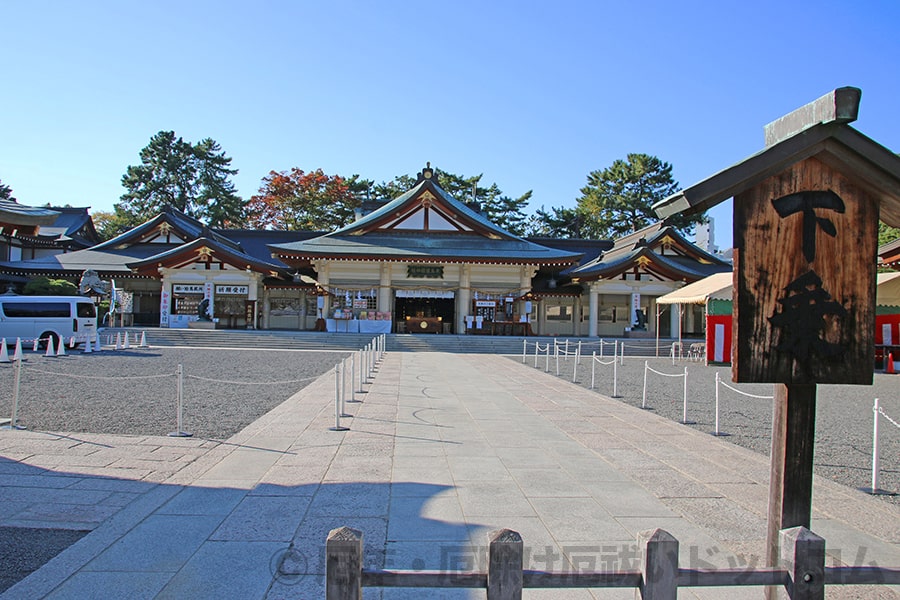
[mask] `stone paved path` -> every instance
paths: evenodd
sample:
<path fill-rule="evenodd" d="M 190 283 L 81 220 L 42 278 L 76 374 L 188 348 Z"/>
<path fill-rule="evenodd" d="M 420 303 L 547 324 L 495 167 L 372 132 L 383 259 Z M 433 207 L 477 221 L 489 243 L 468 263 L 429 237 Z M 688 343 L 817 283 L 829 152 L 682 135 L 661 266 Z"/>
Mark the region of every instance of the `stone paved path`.
<path fill-rule="evenodd" d="M 638 569 L 637 532 L 661 526 L 681 541 L 681 565 L 722 567 L 760 564 L 765 534 L 768 458 L 498 356 L 428 353 L 388 354 L 359 404 L 348 404 L 350 431 L 334 432 L 333 375 L 326 375 L 227 441 L 0 431 L 0 526 L 87 529 L 91 532 L 0 598 L 324 598 L 322 552 L 328 530 L 345 524 L 365 532 L 366 566 L 406 569 L 483 568 L 486 532 L 506 526 L 522 533 L 528 569 Z M 827 539 L 830 563 L 900 565 L 900 509 L 829 481 L 815 481 L 813 530 Z M 484 598 L 484 592 L 464 590 L 367 590 L 366 598 Z M 526 598 L 634 598 L 633 590 L 526 590 Z M 761 598 L 761 589 L 694 589 L 681 589 L 679 598 Z M 829 588 L 828 598 L 897 598 L 891 588 Z"/>

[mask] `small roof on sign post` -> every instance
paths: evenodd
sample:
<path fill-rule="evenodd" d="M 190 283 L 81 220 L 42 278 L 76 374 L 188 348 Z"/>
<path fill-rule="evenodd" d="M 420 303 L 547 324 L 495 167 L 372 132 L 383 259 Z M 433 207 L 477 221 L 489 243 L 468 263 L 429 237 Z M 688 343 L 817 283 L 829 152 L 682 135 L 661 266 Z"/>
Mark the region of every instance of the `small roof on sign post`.
<path fill-rule="evenodd" d="M 759 152 L 655 204 L 653 209 L 661 219 L 683 212 L 690 213 L 702 212 L 748 189 L 804 159 L 814 157 L 839 172 L 879 201 L 881 220 L 892 227 L 900 227 L 900 158 L 893 152 L 848 125 L 856 119 L 861 91 L 857 88 L 839 88 L 809 104 L 765 126 L 766 147 Z"/>

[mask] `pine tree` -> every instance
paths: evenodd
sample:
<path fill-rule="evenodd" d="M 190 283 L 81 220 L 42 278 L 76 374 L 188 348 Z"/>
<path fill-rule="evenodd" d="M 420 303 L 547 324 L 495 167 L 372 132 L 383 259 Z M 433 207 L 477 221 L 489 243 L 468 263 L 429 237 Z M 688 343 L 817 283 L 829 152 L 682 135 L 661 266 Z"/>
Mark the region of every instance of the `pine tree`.
<path fill-rule="evenodd" d="M 241 225 L 246 221 L 245 203 L 237 194 L 229 178 L 238 172 L 230 167 L 231 160 L 214 140 L 207 138 L 194 145 L 176 136 L 173 131 L 159 131 L 140 152 L 141 164 L 128 167 L 121 183 L 126 190 L 115 208 L 131 216 L 139 222 L 152 218 L 166 207 L 172 207 L 188 215 L 205 221 L 212 226 Z"/>

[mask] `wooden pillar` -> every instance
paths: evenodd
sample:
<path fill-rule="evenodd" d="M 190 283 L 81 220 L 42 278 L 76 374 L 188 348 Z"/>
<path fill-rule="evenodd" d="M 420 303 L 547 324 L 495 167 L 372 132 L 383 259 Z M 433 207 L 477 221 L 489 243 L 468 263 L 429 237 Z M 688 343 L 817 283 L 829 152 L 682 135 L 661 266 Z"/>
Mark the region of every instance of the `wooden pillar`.
<path fill-rule="evenodd" d="M 643 547 L 642 578 L 639 594 L 642 600 L 677 600 L 677 585 L 679 542 L 669 533 L 661 529 L 642 531 L 638 536 L 638 544 Z"/>
<path fill-rule="evenodd" d="M 519 533 L 508 529 L 501 529 L 489 532 L 489 547 L 487 589 L 487 600 L 521 600 L 523 587 L 523 542 Z"/>
<path fill-rule="evenodd" d="M 802 526 L 785 530 L 780 533 L 781 552 L 782 558 L 781 563 L 789 572 L 789 582 L 786 589 L 781 589 L 781 597 L 793 600 L 825 600 L 825 540 Z"/>
<path fill-rule="evenodd" d="M 775 384 L 768 514 L 767 549 L 767 566 L 777 566 L 779 562 L 780 530 L 796 527 L 810 527 L 812 502 L 813 455 L 815 432 L 816 400 L 816 384 Z"/>
<path fill-rule="evenodd" d="M 326 600 L 362 600 L 362 570 L 363 536 L 362 532 L 348 527 L 341 527 L 330 531 L 326 541 Z"/>

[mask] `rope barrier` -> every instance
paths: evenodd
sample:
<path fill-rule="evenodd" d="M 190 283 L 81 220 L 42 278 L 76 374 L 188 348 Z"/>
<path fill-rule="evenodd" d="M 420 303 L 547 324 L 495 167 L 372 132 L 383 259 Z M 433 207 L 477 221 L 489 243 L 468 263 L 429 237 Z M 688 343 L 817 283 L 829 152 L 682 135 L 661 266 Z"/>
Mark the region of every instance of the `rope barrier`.
<path fill-rule="evenodd" d="M 720 431 L 719 424 L 719 413 L 720 386 L 723 386 L 730 390 L 747 397 L 764 400 L 772 400 L 775 396 L 767 396 L 751 394 L 733 387 L 721 381 L 720 374 L 716 371 L 715 382 L 715 425 L 712 435 L 717 436 L 728 436 L 729 434 Z"/>
<path fill-rule="evenodd" d="M 879 406 L 877 410 L 877 413 L 884 417 L 886 419 L 895 426 L 899 428 L 900 428 L 900 422 L 898 422 L 891 418 L 883 409 L 884 408 Z"/>
<path fill-rule="evenodd" d="M 344 413 L 348 384 L 347 380 L 349 376 L 350 402 L 357 402 L 355 395 L 356 365 L 359 364 L 359 383 L 361 387 L 376 368 L 376 363 L 384 358 L 386 343 L 386 335 L 381 335 L 373 339 L 364 351 L 360 349 L 358 360 L 356 355 L 352 354 L 335 367 L 336 383 L 336 421 L 335 430 L 347 430 L 340 425 L 340 418 L 353 416 Z M 145 375 L 119 376 L 115 377 L 75 374 L 29 367 L 29 372 L 60 378 L 65 377 L 74 379 L 118 382 L 136 380 L 146 380 L 170 378 L 172 373 Z M 269 386 L 294 385 L 318 379 L 318 377 L 310 377 L 287 380 L 271 381 L 244 381 L 217 379 L 195 375 L 187 375 L 188 378 L 204 382 L 231 385 Z M 183 410 L 183 382 L 184 378 L 183 365 L 179 364 L 174 374 L 176 378 L 176 400 L 177 404 L 176 431 L 168 434 L 172 436 L 185 437 L 193 435 L 184 431 L 182 422 Z M 17 354 L 13 361 L 14 375 L 12 418 L 8 429 L 25 429 L 17 424 L 21 374 L 23 370 L 22 357 Z M 368 366 L 368 375 L 363 365 L 364 357 Z M 351 362 L 348 370 L 347 360 Z M 61 351 L 60 356 L 66 355 Z"/>
<path fill-rule="evenodd" d="M 694 422 L 687 420 L 687 388 L 688 374 L 687 367 L 684 368 L 684 372 L 680 374 L 670 374 L 661 372 L 649 367 L 648 361 L 645 361 L 644 379 L 643 388 L 642 403 L 641 408 L 647 410 L 646 402 L 647 394 L 647 372 L 649 371 L 661 376 L 673 378 L 674 377 L 684 377 L 683 396 L 683 418 L 681 422 L 683 424 L 694 424 Z"/>
<path fill-rule="evenodd" d="M 896 427 L 900 428 L 900 424 L 889 416 L 887 414 L 880 405 L 879 399 L 875 397 L 873 408 L 873 443 L 871 488 L 863 490 L 874 495 L 889 494 L 891 493 L 879 488 L 880 463 L 879 430 L 879 415 L 883 416 L 884 418 Z"/>
<path fill-rule="evenodd" d="M 284 385 L 304 382 L 316 379 L 318 377 L 311 377 L 299 379 L 269 382 L 245 381 L 237 381 L 216 379 L 212 379 L 194 375 L 185 375 L 186 378 L 191 379 L 214 383 L 220 383 L 234 385 Z"/>
<path fill-rule="evenodd" d="M 676 374 L 670 374 L 661 372 L 651 368 L 645 361 L 646 369 L 656 374 L 667 377 L 684 377 L 684 373 Z"/>
<path fill-rule="evenodd" d="M 134 376 L 122 376 L 110 377 L 96 376 L 80 375 L 42 370 L 37 368 L 29 368 L 28 371 L 50 375 L 67 377 L 77 379 L 104 380 L 110 380 L 117 381 L 126 380 L 149 379 L 170 377 L 174 374 L 170 373 L 156 375 Z"/>
<path fill-rule="evenodd" d="M 748 393 L 733 387 L 719 380 L 719 384 L 726 388 L 744 396 L 757 399 L 770 400 L 774 399 L 774 396 L 770 396 L 756 395 Z"/>
<path fill-rule="evenodd" d="M 595 389 L 595 365 L 599 363 L 604 366 L 612 364 L 613 366 L 613 393 L 612 398 L 619 398 L 617 390 L 617 382 L 618 358 L 614 350 L 613 358 L 611 361 L 607 362 L 597 358 L 596 352 L 592 354 L 591 369 L 591 384 L 590 389 Z"/>

